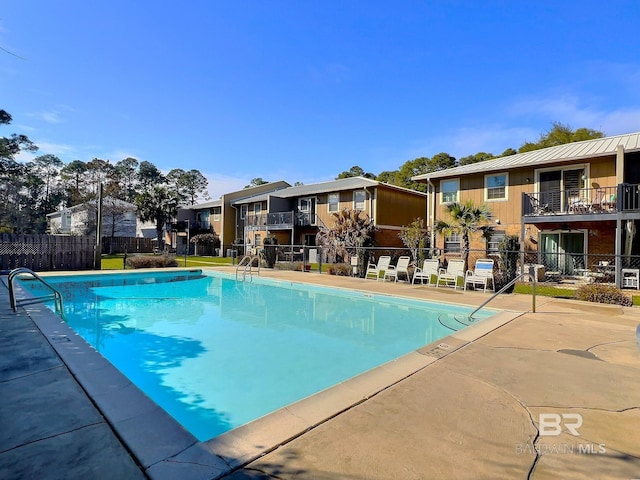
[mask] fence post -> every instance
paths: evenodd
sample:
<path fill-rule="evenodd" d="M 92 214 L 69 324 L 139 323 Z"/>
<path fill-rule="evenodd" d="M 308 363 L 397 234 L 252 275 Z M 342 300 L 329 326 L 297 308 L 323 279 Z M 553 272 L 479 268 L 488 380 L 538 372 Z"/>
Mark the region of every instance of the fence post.
<path fill-rule="evenodd" d="M 529 268 L 529 275 L 532 282 L 532 313 L 536 313 L 536 276 L 537 274 L 535 265 L 530 265 Z"/>

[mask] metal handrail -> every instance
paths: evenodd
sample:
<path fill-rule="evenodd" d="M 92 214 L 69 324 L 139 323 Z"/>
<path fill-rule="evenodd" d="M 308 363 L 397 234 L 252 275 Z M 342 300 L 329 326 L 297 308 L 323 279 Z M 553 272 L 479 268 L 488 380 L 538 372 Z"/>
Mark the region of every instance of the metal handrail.
<path fill-rule="evenodd" d="M 260 257 L 257 255 L 249 256 L 251 255 L 245 255 L 238 264 L 236 268 L 236 282 L 238 279 L 238 272 L 241 267 L 243 267 L 243 271 L 242 278 L 243 282 L 246 278 L 247 272 L 248 272 L 251 279 L 253 275 L 253 271 L 252 267 L 254 260 L 257 260 L 256 265 L 257 263 L 257 271 L 258 277 L 260 274 Z"/>
<path fill-rule="evenodd" d="M 20 267 L 10 271 L 8 277 L 8 281 L 10 301 L 10 305 L 14 312 L 17 310 L 18 302 L 15 296 L 14 279 L 21 274 L 28 274 L 40 282 L 52 291 L 56 313 L 61 317 L 63 317 L 64 311 L 62 294 L 55 288 L 47 282 L 41 277 L 30 269 L 24 267 Z M 51 295 L 34 298 L 37 301 L 43 301 L 51 298 Z M 28 299 L 25 301 L 34 300 L 32 299 Z"/>
<path fill-rule="evenodd" d="M 485 306 L 500 294 L 507 290 L 510 286 L 514 285 L 516 281 L 527 275 L 532 279 L 532 313 L 535 313 L 536 287 L 536 281 L 535 276 L 532 272 L 531 268 L 529 272 L 522 272 L 496 292 L 488 299 L 479 306 L 472 312 L 468 316 L 468 320 L 474 320 L 472 316 Z"/>

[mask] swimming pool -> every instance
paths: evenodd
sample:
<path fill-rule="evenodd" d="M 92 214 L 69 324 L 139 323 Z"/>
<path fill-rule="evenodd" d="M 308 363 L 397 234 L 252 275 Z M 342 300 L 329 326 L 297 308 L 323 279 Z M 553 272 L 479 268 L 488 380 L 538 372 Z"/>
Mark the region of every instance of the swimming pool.
<path fill-rule="evenodd" d="M 69 325 L 157 403 L 202 442 L 423 346 L 451 333 L 441 322 L 443 317 L 451 319 L 469 314 L 469 308 L 257 278 L 252 282 L 237 282 L 229 275 L 195 272 L 149 274 L 48 276 L 46 280 L 62 292 L 65 302 L 65 319 Z M 37 289 L 35 282 L 24 282 L 33 289 Z M 485 317 L 494 312 L 487 311 L 480 314 Z"/>

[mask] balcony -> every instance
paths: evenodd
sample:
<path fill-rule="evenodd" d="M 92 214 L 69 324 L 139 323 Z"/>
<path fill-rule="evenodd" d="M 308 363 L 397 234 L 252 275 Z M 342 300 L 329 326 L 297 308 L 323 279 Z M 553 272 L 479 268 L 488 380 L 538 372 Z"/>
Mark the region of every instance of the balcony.
<path fill-rule="evenodd" d="M 246 227 L 252 230 L 280 230 L 293 228 L 294 220 L 294 212 L 278 212 L 276 213 L 272 213 L 252 215 L 247 215 L 244 220 Z"/>
<path fill-rule="evenodd" d="M 605 187 L 548 191 L 528 194 L 523 192 L 522 212 L 523 216 L 534 217 L 541 217 L 563 215 L 603 215 L 604 217 L 621 212 L 640 212 L 640 186 L 635 184 L 621 184 L 615 187 Z"/>
<path fill-rule="evenodd" d="M 316 214 L 312 213 L 287 211 L 289 212 L 279 212 L 263 214 L 250 214 L 245 217 L 244 222 L 244 227 L 253 230 L 280 230 L 291 229 L 295 226 L 316 226 Z"/>

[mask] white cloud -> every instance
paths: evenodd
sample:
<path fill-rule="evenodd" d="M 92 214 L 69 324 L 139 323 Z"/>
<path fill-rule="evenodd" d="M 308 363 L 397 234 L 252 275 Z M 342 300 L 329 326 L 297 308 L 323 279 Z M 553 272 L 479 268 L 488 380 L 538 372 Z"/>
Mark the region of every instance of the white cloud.
<path fill-rule="evenodd" d="M 425 156 L 430 157 L 444 151 L 458 159 L 462 157 L 475 154 L 479 152 L 485 152 L 498 155 L 508 148 L 516 149 L 526 140 L 536 140 L 540 132 L 536 129 L 520 126 L 510 127 L 496 123 L 471 126 L 465 126 L 443 133 L 439 133 L 433 137 L 416 142 L 416 146 L 405 153 L 406 159 L 402 160 L 402 164 L 407 160 Z"/>
<path fill-rule="evenodd" d="M 208 179 L 208 190 L 209 194 L 213 200 L 219 199 L 223 194 L 240 190 L 250 183 L 251 179 L 247 178 L 235 177 L 227 175 L 223 175 L 216 173 L 212 173 L 200 172 Z"/>
<path fill-rule="evenodd" d="M 73 113 L 77 111 L 74 108 L 66 104 L 57 104 L 55 108 L 27 114 L 28 116 L 45 122 L 51 124 L 59 124 L 63 122 L 63 116 L 62 112 L 67 113 Z"/>
<path fill-rule="evenodd" d="M 77 111 L 75 108 L 66 104 L 58 104 L 55 106 L 59 109 L 64 110 L 68 112 L 72 112 L 73 113 Z"/>
<path fill-rule="evenodd" d="M 602 120 L 602 126 L 599 130 L 603 130 L 607 135 L 613 135 L 636 132 L 640 131 L 640 107 L 633 109 L 623 109 L 615 110 L 606 114 Z"/>
<path fill-rule="evenodd" d="M 551 97 L 531 98 L 517 101 L 508 109 L 508 113 L 514 117 L 535 115 L 539 117 L 548 118 L 550 122 L 558 121 L 564 124 L 568 124 L 574 128 L 578 128 L 592 125 L 597 124 L 603 113 L 592 107 L 583 106 L 581 98 L 576 95 L 570 94 Z"/>
<path fill-rule="evenodd" d="M 59 112 L 55 111 L 43 111 L 27 114 L 31 117 L 51 124 L 58 124 L 62 122 Z"/>
<path fill-rule="evenodd" d="M 31 139 L 38 147 L 37 152 L 21 152 L 15 159 L 21 162 L 27 162 L 40 155 L 51 154 L 58 156 L 63 162 L 68 163 L 76 159 L 88 161 L 97 156 L 94 152 L 98 151 L 99 147 L 90 145 L 80 146 L 46 141 L 31 137 Z M 97 158 L 104 158 L 99 156 Z"/>
<path fill-rule="evenodd" d="M 40 155 L 51 154 L 59 156 L 64 162 L 66 158 L 74 156 L 77 148 L 71 145 L 54 143 L 41 141 L 36 141 L 32 139 L 39 148 L 36 152 L 28 152 L 22 151 L 15 159 L 21 162 L 27 162 Z"/>
<path fill-rule="evenodd" d="M 15 127 L 15 129 L 21 132 L 35 132 L 37 129 L 34 127 L 28 125 L 20 124 L 16 124 Z"/>
<path fill-rule="evenodd" d="M 586 105 L 584 100 L 576 95 L 559 95 L 549 97 L 533 98 L 517 101 L 510 107 L 509 112 L 512 117 L 538 117 L 545 118 L 548 123 L 547 128 L 551 128 L 551 122 L 557 121 L 569 125 L 573 128 L 590 128 L 603 131 L 607 135 L 612 135 L 635 132 L 640 130 L 640 105 L 631 105 L 623 107 L 614 107 L 610 109 Z"/>
<path fill-rule="evenodd" d="M 441 140 L 444 145 L 449 145 L 448 153 L 457 158 L 475 154 L 479 152 L 485 152 L 498 155 L 508 148 L 512 148 L 517 149 L 527 138 L 537 138 L 539 132 L 527 127 L 509 127 L 497 125 L 484 125 L 477 127 L 462 127 L 449 135 L 445 135 Z M 438 153 L 443 150 L 439 150 L 433 153 Z"/>
<path fill-rule="evenodd" d="M 144 161 L 145 159 L 140 157 L 140 154 L 141 153 L 126 149 L 119 149 L 109 152 L 105 152 L 100 156 L 97 157 L 106 160 L 110 160 L 112 164 L 114 164 L 126 158 L 134 158 L 140 162 Z"/>

